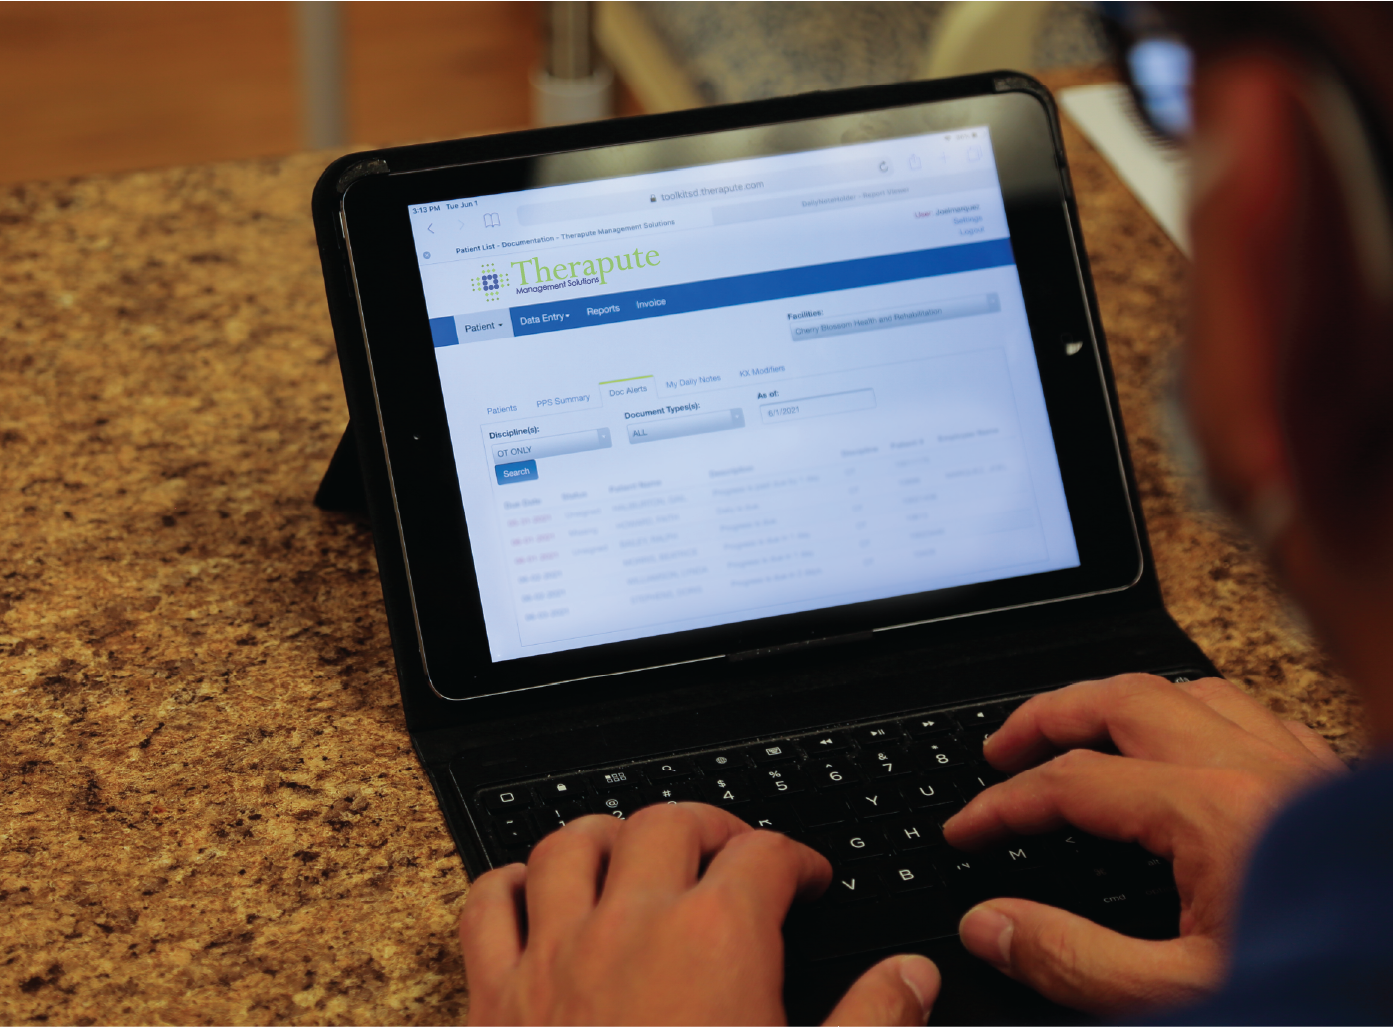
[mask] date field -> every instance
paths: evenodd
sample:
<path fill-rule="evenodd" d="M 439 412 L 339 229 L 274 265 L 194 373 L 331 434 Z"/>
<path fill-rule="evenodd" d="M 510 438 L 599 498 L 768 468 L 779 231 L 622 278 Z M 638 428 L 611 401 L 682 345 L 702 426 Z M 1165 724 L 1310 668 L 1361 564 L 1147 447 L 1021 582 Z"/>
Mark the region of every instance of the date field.
<path fill-rule="evenodd" d="M 877 405 L 874 390 L 869 388 L 761 404 L 760 409 L 760 420 L 764 423 L 781 423 L 793 420 L 872 409 Z"/>

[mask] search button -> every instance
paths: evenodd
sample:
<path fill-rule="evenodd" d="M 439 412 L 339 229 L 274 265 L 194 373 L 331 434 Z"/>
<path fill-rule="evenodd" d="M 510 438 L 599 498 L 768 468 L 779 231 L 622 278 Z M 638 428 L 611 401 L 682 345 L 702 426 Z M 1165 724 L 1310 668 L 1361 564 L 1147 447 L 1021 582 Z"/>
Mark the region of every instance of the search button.
<path fill-rule="evenodd" d="M 495 465 L 496 475 L 498 483 L 502 485 L 534 480 L 538 477 L 535 459 L 512 463 Z"/>

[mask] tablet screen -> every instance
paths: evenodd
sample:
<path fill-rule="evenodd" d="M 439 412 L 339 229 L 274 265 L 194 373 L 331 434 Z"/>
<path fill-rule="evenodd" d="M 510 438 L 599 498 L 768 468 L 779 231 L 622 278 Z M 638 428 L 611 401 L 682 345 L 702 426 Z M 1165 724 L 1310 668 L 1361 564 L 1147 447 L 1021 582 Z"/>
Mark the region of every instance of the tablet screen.
<path fill-rule="evenodd" d="M 415 205 L 409 211 L 491 654 L 494 662 L 1078 567 L 1080 561 L 1049 423 L 987 126 Z"/>

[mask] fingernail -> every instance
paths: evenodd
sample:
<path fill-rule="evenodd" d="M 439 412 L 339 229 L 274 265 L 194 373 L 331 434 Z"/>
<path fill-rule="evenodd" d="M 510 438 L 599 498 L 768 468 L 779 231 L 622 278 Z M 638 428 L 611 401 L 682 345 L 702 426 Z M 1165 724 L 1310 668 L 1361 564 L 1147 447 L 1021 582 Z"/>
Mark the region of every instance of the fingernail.
<path fill-rule="evenodd" d="M 927 1019 L 932 1008 L 940 986 L 940 974 L 935 964 L 925 956 L 911 955 L 901 959 L 898 969 L 901 979 L 915 995 L 920 1005 L 922 1021 Z"/>
<path fill-rule="evenodd" d="M 979 905 L 969 910 L 960 922 L 960 938 L 967 949 L 976 956 L 1000 968 L 1010 967 L 1011 946 L 1014 930 L 1014 922 L 996 910 L 986 905 Z"/>

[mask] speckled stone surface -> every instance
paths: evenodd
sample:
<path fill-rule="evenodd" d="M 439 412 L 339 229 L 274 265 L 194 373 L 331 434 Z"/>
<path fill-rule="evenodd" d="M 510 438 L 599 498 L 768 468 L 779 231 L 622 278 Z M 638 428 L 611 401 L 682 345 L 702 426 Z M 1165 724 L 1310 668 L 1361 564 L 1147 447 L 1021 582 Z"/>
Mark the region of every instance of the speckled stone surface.
<path fill-rule="evenodd" d="M 12 1023 L 447 1023 L 467 1016 L 467 993 L 453 930 L 468 884 L 404 731 L 369 537 L 359 524 L 314 510 L 309 500 L 346 418 L 307 209 L 310 187 L 327 156 L 309 156 L 12 188 L 0 195 L 0 878 L 0 1020 Z M 1082 213 L 1166 596 L 1175 615 L 1228 674 L 1285 714 L 1305 718 L 1349 754 L 1356 750 L 1351 699 L 1284 612 L 1267 575 L 1221 522 L 1190 509 L 1186 484 L 1167 460 L 1155 408 L 1180 332 L 1185 262 L 1075 131 L 1066 129 Z"/>

